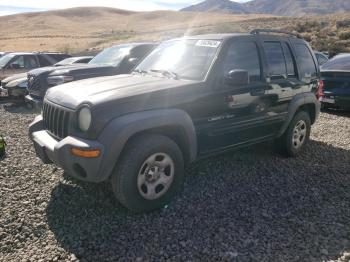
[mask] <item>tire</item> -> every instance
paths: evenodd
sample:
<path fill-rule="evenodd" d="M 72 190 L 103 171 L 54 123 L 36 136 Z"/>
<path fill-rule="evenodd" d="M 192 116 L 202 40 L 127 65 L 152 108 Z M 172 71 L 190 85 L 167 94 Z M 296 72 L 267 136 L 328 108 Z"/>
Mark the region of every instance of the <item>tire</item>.
<path fill-rule="evenodd" d="M 184 162 L 182 152 L 176 143 L 167 137 L 159 135 L 145 134 L 137 137 L 131 140 L 123 151 L 122 155 L 116 166 L 111 178 L 112 189 L 115 196 L 120 203 L 131 211 L 138 212 L 147 212 L 161 208 L 170 202 L 183 185 L 184 177 Z"/>
<path fill-rule="evenodd" d="M 285 156 L 290 157 L 295 157 L 301 153 L 309 140 L 311 129 L 311 122 L 310 117 L 308 113 L 304 111 L 300 111 L 295 115 L 284 134 L 279 138 L 275 140 L 275 145 L 278 151 Z"/>

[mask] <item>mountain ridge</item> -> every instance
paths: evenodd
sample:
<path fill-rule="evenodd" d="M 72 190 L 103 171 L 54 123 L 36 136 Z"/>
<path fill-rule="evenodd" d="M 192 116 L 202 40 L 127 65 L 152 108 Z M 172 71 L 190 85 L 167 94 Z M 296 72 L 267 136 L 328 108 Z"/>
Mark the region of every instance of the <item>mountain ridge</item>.
<path fill-rule="evenodd" d="M 255 0 L 244 3 L 240 3 L 228 0 L 207 0 L 200 3 L 181 9 L 181 11 L 206 12 L 221 12 L 235 14 L 270 14 L 284 16 L 295 16 L 316 15 L 329 14 L 341 12 L 350 12 L 350 0 L 335 0 L 331 1 L 327 0 Z"/>

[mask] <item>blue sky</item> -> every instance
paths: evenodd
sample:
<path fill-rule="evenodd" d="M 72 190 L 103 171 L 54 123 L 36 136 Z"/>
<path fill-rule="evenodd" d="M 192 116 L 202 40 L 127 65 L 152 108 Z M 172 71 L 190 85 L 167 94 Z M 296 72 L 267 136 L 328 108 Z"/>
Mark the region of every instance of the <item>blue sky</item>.
<path fill-rule="evenodd" d="M 159 10 L 166 9 L 177 10 L 184 7 L 201 2 L 202 0 L 0 0 L 0 15 L 5 15 L 17 13 L 27 12 L 48 10 L 59 9 L 82 6 L 102 6 L 118 8 L 139 11 L 144 11 Z M 235 2 L 245 2 L 248 0 L 238 0 Z"/>

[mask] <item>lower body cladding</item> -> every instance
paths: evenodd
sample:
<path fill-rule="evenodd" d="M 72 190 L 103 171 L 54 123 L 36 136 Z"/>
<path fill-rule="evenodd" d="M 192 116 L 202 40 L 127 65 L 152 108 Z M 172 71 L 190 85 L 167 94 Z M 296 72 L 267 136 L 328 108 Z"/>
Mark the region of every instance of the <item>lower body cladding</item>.
<path fill-rule="evenodd" d="M 104 147 L 100 142 L 86 140 L 69 136 L 61 140 L 57 140 L 53 137 L 44 129 L 42 117 L 38 115 L 29 128 L 29 135 L 34 144 L 35 150 L 38 157 L 46 164 L 53 163 L 59 166 L 70 175 L 80 180 L 92 182 L 102 182 L 103 180 L 99 173 L 102 165 L 102 161 L 104 153 Z M 84 154 L 84 152 L 94 152 L 94 156 L 78 156 L 79 153 Z"/>

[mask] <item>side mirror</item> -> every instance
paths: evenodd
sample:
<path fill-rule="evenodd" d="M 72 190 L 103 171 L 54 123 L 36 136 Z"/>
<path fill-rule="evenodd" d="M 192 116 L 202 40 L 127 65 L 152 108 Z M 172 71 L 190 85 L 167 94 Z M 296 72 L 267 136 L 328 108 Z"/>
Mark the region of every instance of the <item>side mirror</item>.
<path fill-rule="evenodd" d="M 129 58 L 128 61 L 128 63 L 134 66 L 135 66 L 139 63 L 140 59 L 138 58 Z"/>
<path fill-rule="evenodd" d="M 232 70 L 227 74 L 225 76 L 225 83 L 232 86 L 241 86 L 248 85 L 250 81 L 249 80 L 249 75 L 248 71 L 244 70 Z"/>
<path fill-rule="evenodd" d="M 10 68 L 13 69 L 20 69 L 20 65 L 18 64 L 14 63 L 10 65 Z"/>

